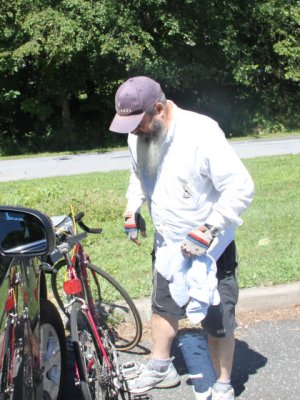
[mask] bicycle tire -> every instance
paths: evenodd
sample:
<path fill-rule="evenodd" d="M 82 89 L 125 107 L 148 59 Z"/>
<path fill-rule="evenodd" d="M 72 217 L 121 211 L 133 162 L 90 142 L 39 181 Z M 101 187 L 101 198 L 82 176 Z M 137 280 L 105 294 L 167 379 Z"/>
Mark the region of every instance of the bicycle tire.
<path fill-rule="evenodd" d="M 65 294 L 63 287 L 64 278 L 64 274 L 67 270 L 67 264 L 65 260 L 61 258 L 55 265 L 55 267 L 52 274 L 51 275 L 51 286 L 54 297 L 59 308 L 68 319 L 70 318 L 70 314 L 65 308 L 65 304 L 69 302 L 70 298 Z"/>
<path fill-rule="evenodd" d="M 82 395 L 85 400 L 113 400 L 114 398 L 110 396 L 109 386 L 110 380 L 108 375 L 108 371 L 103 361 L 103 357 L 92 327 L 86 314 L 82 308 L 82 304 L 78 301 L 75 301 L 72 306 L 70 316 L 71 336 L 73 344 L 75 358 Z"/>
<path fill-rule="evenodd" d="M 87 263 L 87 268 L 94 302 L 98 317 L 98 322 L 107 326 L 112 334 L 115 346 L 120 351 L 127 351 L 137 346 L 141 339 L 142 335 L 142 323 L 140 315 L 133 301 L 127 292 L 110 274 L 91 263 Z M 64 308 L 64 304 L 69 302 L 63 289 L 63 280 L 66 269 L 66 264 L 65 260 L 60 260 L 55 266 L 56 273 L 51 276 L 51 282 L 53 293 L 58 305 L 65 314 L 69 317 L 69 315 Z M 93 275 L 94 271 L 100 284 L 100 287 L 96 284 Z"/>
<path fill-rule="evenodd" d="M 44 397 L 55 400 L 60 400 L 63 396 L 66 373 L 67 354 L 66 347 L 66 343 L 64 329 L 59 313 L 55 306 L 48 299 L 41 299 L 40 308 L 40 321 L 41 343 L 41 348 L 44 389 Z"/>

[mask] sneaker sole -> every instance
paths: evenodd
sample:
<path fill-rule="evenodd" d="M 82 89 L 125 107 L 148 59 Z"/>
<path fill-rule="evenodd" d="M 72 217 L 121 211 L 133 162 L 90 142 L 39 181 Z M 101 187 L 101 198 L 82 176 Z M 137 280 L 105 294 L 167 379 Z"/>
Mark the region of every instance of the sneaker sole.
<path fill-rule="evenodd" d="M 174 387 L 180 384 L 180 380 L 179 377 L 177 377 L 175 378 L 167 381 L 163 381 L 155 385 L 156 386 L 151 386 L 140 388 L 129 390 L 128 391 L 133 394 L 140 394 L 148 391 L 152 389 L 158 388 L 165 389 Z"/>
<path fill-rule="evenodd" d="M 154 386 L 154 388 L 171 388 L 177 386 L 180 382 L 180 381 L 179 377 L 177 377 L 167 381 L 163 381 Z"/>
<path fill-rule="evenodd" d="M 222 393 L 220 392 L 216 392 L 212 391 L 212 397 L 211 395 L 212 400 L 215 399 L 222 399 L 220 398 L 227 400 L 233 400 L 235 399 L 235 395 L 234 390 L 230 390 L 230 391 Z"/>

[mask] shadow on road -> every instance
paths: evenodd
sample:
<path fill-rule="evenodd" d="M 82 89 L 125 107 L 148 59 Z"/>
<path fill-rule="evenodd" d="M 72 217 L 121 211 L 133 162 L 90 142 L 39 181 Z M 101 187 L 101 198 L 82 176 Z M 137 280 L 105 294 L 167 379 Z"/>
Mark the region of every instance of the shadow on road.
<path fill-rule="evenodd" d="M 180 330 L 172 348 L 172 355 L 175 355 L 174 365 L 179 375 L 183 376 L 185 375 L 187 379 L 183 383 L 188 386 L 192 386 L 197 399 L 208 398 L 210 393 L 210 389 L 215 380 L 215 373 L 210 358 L 208 350 L 206 337 L 201 329 L 197 328 L 186 328 Z"/>
<path fill-rule="evenodd" d="M 215 375 L 208 351 L 206 336 L 202 329 L 184 329 L 180 331 L 172 347 L 172 355 L 175 357 L 174 364 L 178 372 L 182 376 L 187 374 L 188 378 L 185 383 L 194 387 L 194 391 L 200 395 L 204 395 L 209 392 L 211 386 L 215 381 Z M 267 362 L 267 358 L 263 355 L 251 349 L 246 342 L 236 339 L 236 345 L 235 352 L 232 375 L 232 382 L 237 398 L 245 389 L 245 383 L 249 380 L 249 376 L 256 374 L 259 369 L 264 367 Z"/>
<path fill-rule="evenodd" d="M 232 377 L 232 384 L 235 390 L 236 397 L 240 396 L 245 389 L 245 383 L 249 380 L 249 376 L 257 373 L 258 369 L 263 368 L 267 363 L 268 359 L 261 354 L 251 349 L 245 341 L 236 340 L 236 346 L 233 366 Z"/>

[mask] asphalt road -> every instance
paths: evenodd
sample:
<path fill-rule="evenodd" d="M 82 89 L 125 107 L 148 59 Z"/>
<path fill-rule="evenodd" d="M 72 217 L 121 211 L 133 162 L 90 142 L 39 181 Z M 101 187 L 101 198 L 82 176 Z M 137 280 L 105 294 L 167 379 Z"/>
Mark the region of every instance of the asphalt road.
<path fill-rule="evenodd" d="M 130 168 L 130 158 L 128 150 L 95 154 L 75 155 L 57 156 L 51 157 L 19 159 L 0 161 L 0 182 L 24 179 L 30 179 L 51 176 L 62 176 L 75 175 L 83 173 L 98 172 L 105 172 L 113 170 L 126 170 Z M 260 139 L 248 141 L 241 141 L 231 142 L 232 146 L 241 158 L 249 158 L 282 154 L 295 154 L 300 153 L 300 136 L 292 136 L 287 138 L 277 139 L 270 139 L 266 140 Z"/>
<path fill-rule="evenodd" d="M 300 387 L 300 355 L 299 351 L 300 323 L 300 307 L 283 309 L 278 312 L 258 313 L 249 318 L 247 314 L 243 315 L 241 324 L 236 333 L 236 348 L 233 366 L 232 381 L 235 391 L 236 399 L 243 400 L 285 400 L 286 398 L 299 399 Z M 205 335 L 201 332 L 190 329 L 184 329 L 179 332 L 172 349 L 172 354 L 175 358 L 174 364 L 181 378 L 181 384 L 175 388 L 165 389 L 154 389 L 145 394 L 132 396 L 130 400 L 200 400 L 209 399 L 209 387 L 214 381 L 214 373 L 209 356 Z M 120 353 L 120 362 L 130 361 L 147 362 L 150 351 L 150 344 L 144 341 L 140 346 L 128 353 Z M 81 395 L 72 390 L 72 381 L 63 400 L 82 400 Z"/>

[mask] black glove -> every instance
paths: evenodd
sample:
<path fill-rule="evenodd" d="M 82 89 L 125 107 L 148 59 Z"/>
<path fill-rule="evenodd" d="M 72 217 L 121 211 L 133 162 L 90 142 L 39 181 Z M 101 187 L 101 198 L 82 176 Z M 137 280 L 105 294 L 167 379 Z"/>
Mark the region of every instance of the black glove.
<path fill-rule="evenodd" d="M 124 231 L 127 235 L 129 239 L 136 243 L 138 245 L 142 244 L 141 243 L 138 238 L 138 232 L 140 231 L 142 237 L 146 237 L 146 226 L 144 218 L 143 218 L 139 212 L 131 213 L 133 212 L 127 212 L 125 215 L 124 227 Z"/>

